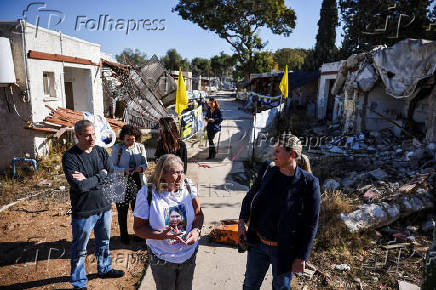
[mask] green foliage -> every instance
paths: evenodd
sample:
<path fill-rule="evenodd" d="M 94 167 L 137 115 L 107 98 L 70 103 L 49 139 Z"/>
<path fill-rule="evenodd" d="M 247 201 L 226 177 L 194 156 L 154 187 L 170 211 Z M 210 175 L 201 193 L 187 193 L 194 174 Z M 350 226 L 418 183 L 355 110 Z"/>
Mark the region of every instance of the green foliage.
<path fill-rule="evenodd" d="M 192 59 L 191 63 L 192 71 L 193 75 L 198 76 L 198 75 L 205 76 L 211 76 L 211 60 L 204 58 L 197 57 L 193 59 Z"/>
<path fill-rule="evenodd" d="M 296 15 L 294 10 L 286 7 L 283 0 L 207 0 L 201 1 L 181 0 L 172 11 L 178 13 L 184 20 L 188 20 L 198 25 L 203 29 L 215 32 L 220 38 L 224 39 L 232 46 L 243 74 L 247 77 L 250 73 L 257 72 L 254 57 L 254 53 L 264 48 L 266 44 L 262 42 L 261 38 L 257 35 L 259 29 L 265 27 L 270 30 L 275 34 L 289 36 L 295 26 Z"/>
<path fill-rule="evenodd" d="M 233 68 L 236 63 L 236 57 L 228 55 L 221 51 L 220 55 L 216 55 L 211 58 L 210 60 L 211 64 L 211 68 L 214 76 L 218 76 L 231 75 L 233 70 Z"/>
<path fill-rule="evenodd" d="M 434 11 L 430 13 L 430 9 L 435 0 L 398 0 L 394 1 L 378 0 L 369 1 L 347 0 L 340 0 L 339 3 L 345 35 L 342 43 L 341 54 L 343 58 L 355 53 L 366 51 L 377 45 L 381 45 L 385 44 L 391 46 L 401 40 L 407 38 L 425 38 L 434 40 L 436 27 L 431 31 L 427 31 L 431 21 L 435 22 L 435 18 L 431 19 L 432 15 L 436 14 Z"/>
<path fill-rule="evenodd" d="M 255 53 L 253 58 L 254 68 L 254 72 L 259 73 L 270 72 L 274 67 L 274 63 L 273 54 L 272 52 L 264 51 L 260 51 L 262 52 L 257 52 Z"/>
<path fill-rule="evenodd" d="M 324 63 L 331 62 L 337 60 L 336 35 L 336 28 L 338 25 L 338 9 L 336 4 L 336 0 L 323 0 L 322 5 L 320 12 L 320 18 L 318 22 L 318 33 L 316 37 L 316 43 L 314 51 L 314 57 L 312 66 L 318 68 Z"/>
<path fill-rule="evenodd" d="M 147 58 L 146 54 L 140 51 L 139 49 L 125 48 L 121 53 L 115 56 L 116 59 L 118 63 L 125 64 L 131 64 L 137 66 L 143 66 L 147 62 Z"/>
<path fill-rule="evenodd" d="M 274 61 L 278 64 L 278 69 L 284 72 L 285 65 L 289 65 L 288 66 L 289 71 L 297 71 L 301 70 L 304 63 L 305 59 L 309 52 L 309 50 L 300 48 L 295 49 L 287 48 L 283 48 L 276 51 L 273 56 Z"/>
<path fill-rule="evenodd" d="M 180 66 L 182 70 L 183 71 L 190 71 L 191 69 L 191 65 L 188 59 L 183 59 L 179 53 L 177 53 L 176 49 L 172 48 L 167 51 L 166 55 L 161 58 L 161 62 L 164 67 L 168 70 L 174 71 L 178 71 Z"/>

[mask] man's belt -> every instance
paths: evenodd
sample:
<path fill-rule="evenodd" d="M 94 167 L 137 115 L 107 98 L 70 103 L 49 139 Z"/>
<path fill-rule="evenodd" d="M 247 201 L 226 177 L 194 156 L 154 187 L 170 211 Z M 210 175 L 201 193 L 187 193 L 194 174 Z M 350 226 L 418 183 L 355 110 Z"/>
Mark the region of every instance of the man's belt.
<path fill-rule="evenodd" d="M 259 237 L 260 241 L 265 244 L 271 246 L 278 246 L 278 242 L 270 241 L 261 236 L 258 232 L 256 232 L 258 237 Z"/>

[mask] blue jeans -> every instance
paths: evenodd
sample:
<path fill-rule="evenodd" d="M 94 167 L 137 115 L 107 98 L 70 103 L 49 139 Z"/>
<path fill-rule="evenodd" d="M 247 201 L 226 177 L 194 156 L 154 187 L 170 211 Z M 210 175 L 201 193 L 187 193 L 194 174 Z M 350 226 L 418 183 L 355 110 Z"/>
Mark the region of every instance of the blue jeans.
<path fill-rule="evenodd" d="M 273 276 L 272 285 L 272 289 L 279 290 L 290 289 L 290 282 L 292 278 L 292 272 L 285 273 L 281 275 L 277 275 L 278 251 L 278 246 L 269 246 L 260 242 L 248 250 L 246 270 L 243 286 L 244 290 L 260 289 L 260 288 L 270 264 L 272 264 L 272 272 Z"/>
<path fill-rule="evenodd" d="M 111 225 L 112 218 L 110 209 L 108 211 L 85 218 L 72 218 L 72 234 L 73 238 L 71 246 L 71 283 L 76 288 L 85 287 L 88 280 L 86 274 L 85 263 L 86 249 L 92 229 L 94 229 L 95 243 L 94 248 L 97 264 L 98 273 L 103 274 L 112 269 L 111 264 L 112 258 L 109 252 L 109 245 Z"/>

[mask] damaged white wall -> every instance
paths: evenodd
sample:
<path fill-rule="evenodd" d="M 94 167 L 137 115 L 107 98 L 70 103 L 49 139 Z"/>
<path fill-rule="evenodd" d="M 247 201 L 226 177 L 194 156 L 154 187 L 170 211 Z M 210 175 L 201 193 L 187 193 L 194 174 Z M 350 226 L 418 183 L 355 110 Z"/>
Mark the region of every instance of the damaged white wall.
<path fill-rule="evenodd" d="M 344 113 L 344 133 L 358 133 L 364 130 L 373 131 L 379 131 L 386 128 L 392 128 L 395 134 L 399 135 L 405 121 L 408 117 L 409 105 L 419 95 L 421 99 L 417 102 L 412 115 L 414 121 L 422 124 L 426 121 L 426 130 L 431 130 L 431 124 L 430 120 L 432 100 L 430 93 L 423 98 L 421 90 L 431 88 L 435 84 L 434 75 L 436 68 L 436 42 L 421 40 L 407 39 L 397 43 L 392 48 L 379 47 L 370 52 L 351 56 L 341 65 L 333 91 L 334 94 L 345 94 Z M 392 123 L 395 122 L 398 126 Z"/>
<path fill-rule="evenodd" d="M 85 110 L 97 114 L 103 114 L 103 99 L 102 84 L 99 70 L 99 66 L 27 58 L 27 71 L 29 90 L 29 103 L 22 102 L 19 89 L 15 89 L 14 98 L 18 112 L 26 119 L 32 122 L 41 122 L 51 111 L 44 106 L 46 105 L 56 108 L 59 106 L 66 107 L 65 81 L 72 81 L 74 106 L 74 110 Z M 66 55 L 90 60 L 94 63 L 99 64 L 101 54 L 99 45 L 76 38 L 64 35 L 62 33 L 38 27 L 36 35 L 36 26 L 26 23 L 25 27 L 24 43 L 20 33 L 21 29 L 19 23 L 3 22 L 0 26 L 0 36 L 8 37 L 11 41 L 17 83 L 22 91 L 26 89 L 25 59 L 23 55 L 23 43 L 26 56 L 30 50 L 52 54 Z M 1 111 L 6 111 L 1 118 L 6 120 L 0 124 L 0 134 L 4 136 L 19 136 L 19 138 L 3 138 L 6 142 L 1 148 L 0 169 L 9 166 L 11 157 L 20 156 L 28 153 L 33 157 L 48 154 L 48 145 L 46 134 L 39 133 L 33 130 L 24 129 L 26 124 L 14 113 L 8 111 L 7 106 L 2 97 Z"/>
<path fill-rule="evenodd" d="M 325 118 L 326 116 L 328 99 L 329 93 L 332 87 L 330 86 L 331 82 L 330 80 L 336 80 L 338 70 L 341 65 L 342 61 L 337 61 L 339 62 L 326 63 L 321 66 L 320 71 L 321 74 L 319 80 L 317 103 L 317 118 L 320 120 Z"/>

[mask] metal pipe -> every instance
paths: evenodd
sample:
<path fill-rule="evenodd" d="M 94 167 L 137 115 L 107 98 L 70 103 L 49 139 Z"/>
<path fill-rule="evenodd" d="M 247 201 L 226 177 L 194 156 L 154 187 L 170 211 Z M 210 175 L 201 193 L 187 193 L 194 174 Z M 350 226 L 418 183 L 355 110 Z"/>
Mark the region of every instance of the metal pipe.
<path fill-rule="evenodd" d="M 34 170 L 35 173 L 37 170 L 37 161 L 34 159 L 27 158 L 21 157 L 13 157 L 11 163 L 12 163 L 13 177 L 16 177 L 16 167 L 15 163 L 18 162 L 28 162 L 32 163 Z"/>
<path fill-rule="evenodd" d="M 26 44 L 26 40 L 25 36 L 26 30 L 25 31 L 26 25 L 26 24 L 25 20 L 20 20 L 21 27 L 22 45 L 22 51 L 24 63 L 25 73 L 25 80 L 26 90 L 25 94 L 27 95 L 28 102 L 31 102 L 31 96 L 29 88 L 29 84 L 30 82 L 28 72 L 28 67 L 26 49 L 27 51 Z"/>

